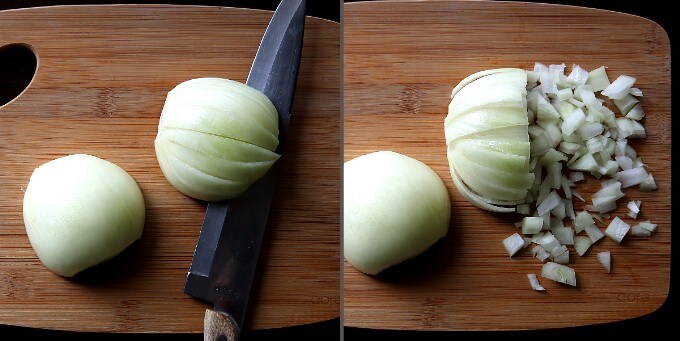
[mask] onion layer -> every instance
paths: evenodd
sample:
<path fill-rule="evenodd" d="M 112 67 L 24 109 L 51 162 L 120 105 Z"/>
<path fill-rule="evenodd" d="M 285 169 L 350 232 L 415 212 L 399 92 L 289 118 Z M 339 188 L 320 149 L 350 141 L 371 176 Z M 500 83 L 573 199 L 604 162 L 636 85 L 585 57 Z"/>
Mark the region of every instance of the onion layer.
<path fill-rule="evenodd" d="M 386 151 L 380 151 L 358 157 L 345 163 L 344 168 L 344 216 L 344 256 L 349 263 L 357 269 L 368 274 L 375 275 L 388 268 L 420 254 L 426 250 L 438 240 L 446 236 L 450 220 L 451 208 L 448 192 L 443 182 L 433 170 L 422 162 L 398 153 Z"/>
<path fill-rule="evenodd" d="M 450 170 L 455 185 L 462 195 L 474 205 L 487 210 L 501 212 L 513 212 L 515 207 L 503 207 L 524 202 L 526 195 L 534 180 L 534 175 L 529 168 L 530 147 L 529 140 L 527 108 L 527 73 L 520 69 L 496 69 L 479 72 L 464 79 L 452 92 L 452 98 L 445 121 L 445 132 Z"/>
<path fill-rule="evenodd" d="M 52 271 L 62 276 L 70 277 L 85 269 L 111 258 L 121 252 L 142 235 L 145 216 L 145 207 L 142 193 L 133 178 L 121 168 L 114 164 L 90 155 L 78 154 L 60 158 L 44 164 L 33 171 L 25 193 L 23 205 L 23 214 L 26 230 L 31 244 L 43 264 Z"/>
<path fill-rule="evenodd" d="M 236 197 L 245 192 L 250 185 L 265 174 L 280 156 L 274 152 L 278 144 L 278 113 L 266 95 L 244 84 L 226 79 L 216 78 L 198 78 L 181 83 L 169 92 L 161 115 L 155 145 L 158 162 L 166 178 L 177 190 L 193 198 L 208 201 L 224 200 Z"/>

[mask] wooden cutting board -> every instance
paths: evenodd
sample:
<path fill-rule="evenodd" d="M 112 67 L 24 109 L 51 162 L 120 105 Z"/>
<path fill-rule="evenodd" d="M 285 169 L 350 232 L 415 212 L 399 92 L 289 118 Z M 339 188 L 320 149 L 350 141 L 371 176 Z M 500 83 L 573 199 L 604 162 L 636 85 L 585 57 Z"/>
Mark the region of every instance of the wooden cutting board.
<path fill-rule="evenodd" d="M 498 330 L 551 328 L 593 324 L 636 317 L 655 311 L 667 299 L 670 277 L 671 142 L 670 51 L 668 36 L 657 24 L 639 17 L 606 11 L 564 6 L 505 2 L 426 1 L 422 2 L 375 2 L 346 4 L 344 17 L 344 161 L 375 150 L 393 150 L 418 159 L 432 167 L 446 183 L 452 200 L 452 221 L 448 236 L 423 256 L 376 277 L 364 275 L 344 263 L 344 321 L 347 326 L 394 329 L 441 330 Z M 443 127 L 452 88 L 468 75 L 484 69 L 504 67 L 533 68 L 533 62 L 578 64 L 589 70 L 606 64 L 611 81 L 622 74 L 635 75 L 644 94 L 646 139 L 632 142 L 656 180 L 659 190 L 644 194 L 636 188 L 628 188 L 615 213 L 629 223 L 635 222 L 626 216 L 625 203 L 634 199 L 643 201 L 639 220 L 649 219 L 658 224 L 658 231 L 650 237 L 627 237 L 619 247 L 607 237 L 594 245 L 583 258 L 571 250 L 571 265 L 577 272 L 578 287 L 572 288 L 538 277 L 547 292 L 531 291 L 526 273 L 540 274 L 541 264 L 526 249 L 511 259 L 503 248 L 502 240 L 516 231 L 513 224 L 521 219 L 518 215 L 494 214 L 477 208 L 465 201 L 455 188 L 449 173 Z M 613 267 L 612 274 L 606 274 L 597 260 L 596 253 L 611 250 Z M 591 177 L 576 188 L 588 199 L 599 187 L 599 182 Z"/>
<path fill-rule="evenodd" d="M 184 281 L 192 258 L 206 205 L 183 195 L 172 188 L 159 170 L 153 147 L 159 117 L 167 92 L 180 82 L 191 78 L 212 76 L 244 81 L 272 12 L 216 7 L 147 5 L 118 5 L 110 6 L 66 6 L 0 11 L 0 46 L 12 43 L 29 44 L 38 56 L 39 65 L 33 82 L 20 97 L 0 109 L 0 324 L 83 331 L 138 332 L 202 332 L 204 311 L 209 305 L 183 294 Z M 246 323 L 248 329 L 274 328 L 326 320 L 339 317 L 339 114 L 340 110 L 339 43 L 339 23 L 308 17 L 292 122 L 282 160 L 282 171 L 264 242 Z M 61 278 L 43 267 L 29 244 L 22 221 L 22 193 L 34 168 L 49 160 L 73 153 L 89 153 L 116 163 L 129 172 L 140 185 L 147 205 L 147 218 L 143 238 L 114 260 L 75 280 Z"/>

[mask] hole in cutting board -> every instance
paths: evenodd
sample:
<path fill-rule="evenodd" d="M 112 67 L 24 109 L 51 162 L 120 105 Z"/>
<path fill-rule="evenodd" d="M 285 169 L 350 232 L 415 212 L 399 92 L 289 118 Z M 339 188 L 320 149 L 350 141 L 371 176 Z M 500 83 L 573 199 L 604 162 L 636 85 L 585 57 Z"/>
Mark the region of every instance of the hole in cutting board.
<path fill-rule="evenodd" d="M 38 61 L 37 55 L 29 45 L 19 43 L 5 45 L 0 48 L 0 107 L 10 102 L 16 98 L 29 86 L 35 75 L 37 67 Z"/>

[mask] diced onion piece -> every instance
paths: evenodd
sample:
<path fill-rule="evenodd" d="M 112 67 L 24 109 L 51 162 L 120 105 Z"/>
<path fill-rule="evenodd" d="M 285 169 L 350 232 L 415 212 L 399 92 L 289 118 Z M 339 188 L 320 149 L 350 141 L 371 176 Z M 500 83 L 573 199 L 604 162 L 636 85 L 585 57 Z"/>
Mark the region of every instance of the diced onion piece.
<path fill-rule="evenodd" d="M 646 171 L 642 166 L 637 168 L 633 168 L 616 173 L 613 177 L 615 179 L 621 183 L 621 187 L 625 188 L 640 184 L 646 179 L 648 173 Z"/>
<path fill-rule="evenodd" d="M 633 168 L 633 161 L 630 157 L 623 155 L 625 156 L 616 156 L 615 159 L 616 161 L 620 166 L 622 170 L 629 170 Z"/>
<path fill-rule="evenodd" d="M 630 225 L 626 223 L 618 217 L 615 217 L 605 231 L 605 235 L 612 239 L 618 244 L 621 242 L 630 229 Z"/>
<path fill-rule="evenodd" d="M 645 115 L 642 107 L 639 103 L 633 107 L 625 116 L 626 118 L 638 121 L 642 119 Z"/>
<path fill-rule="evenodd" d="M 531 251 L 532 255 L 542 262 L 543 262 L 550 257 L 550 253 L 543 248 L 542 246 L 538 245 L 536 245 Z"/>
<path fill-rule="evenodd" d="M 622 198 L 625 194 L 621 190 L 622 184 L 618 181 L 612 181 L 612 182 L 604 184 L 602 188 L 597 192 L 593 196 L 593 198 L 604 197 L 614 197 L 617 199 Z"/>
<path fill-rule="evenodd" d="M 574 229 L 573 231 L 571 227 L 559 227 L 555 228 L 552 228 L 551 231 L 554 236 L 560 243 L 560 244 L 567 245 L 574 245 Z"/>
<path fill-rule="evenodd" d="M 539 217 L 524 217 L 521 224 L 523 234 L 535 234 L 539 232 L 540 232 L 543 227 L 543 218 Z"/>
<path fill-rule="evenodd" d="M 574 237 L 574 246 L 578 255 L 582 257 L 592 244 L 593 243 L 591 239 L 589 237 L 585 236 L 578 236 Z"/>
<path fill-rule="evenodd" d="M 553 255 L 557 250 L 560 246 L 560 245 L 559 241 L 555 238 L 553 234 L 549 232 L 547 232 L 533 241 L 540 245 L 547 251 Z"/>
<path fill-rule="evenodd" d="M 592 224 L 594 225 L 586 226 L 585 230 L 588 236 L 591 240 L 594 243 L 601 239 L 604 235 L 604 234 L 596 225 Z"/>
<path fill-rule="evenodd" d="M 517 233 L 514 233 L 514 234 L 504 239 L 503 242 L 504 246 L 508 253 L 511 257 L 513 256 L 520 250 L 524 247 L 525 243 L 524 238 Z"/>
<path fill-rule="evenodd" d="M 649 236 L 656 230 L 657 224 L 652 224 L 648 219 L 647 221 L 641 222 L 632 228 L 631 234 L 637 236 Z"/>
<path fill-rule="evenodd" d="M 571 80 L 575 83 L 580 84 L 585 84 L 587 80 L 589 75 L 588 72 L 583 69 L 578 65 L 572 65 L 572 70 L 568 77 Z"/>
<path fill-rule="evenodd" d="M 657 189 L 657 186 L 652 175 L 653 174 L 647 174 L 646 176 L 640 184 L 639 189 L 646 192 L 651 191 Z"/>
<path fill-rule="evenodd" d="M 638 88 L 633 87 L 633 88 L 630 89 L 629 93 L 634 96 L 639 97 L 643 97 L 643 92 Z"/>
<path fill-rule="evenodd" d="M 615 100 L 624 98 L 629 93 L 630 89 L 636 81 L 636 79 L 632 77 L 624 75 L 621 75 L 612 83 L 605 88 L 601 93 L 603 95 Z"/>
<path fill-rule="evenodd" d="M 541 203 L 537 208 L 538 215 L 541 216 L 545 214 L 551 210 L 556 207 L 561 203 L 561 199 L 555 190 L 553 190 Z"/>
<path fill-rule="evenodd" d="M 637 219 L 637 216 L 640 211 L 640 207 L 638 206 L 636 201 L 630 201 L 627 205 L 628 210 L 628 214 L 631 218 L 636 219 Z"/>
<path fill-rule="evenodd" d="M 634 106 L 640 102 L 634 97 L 628 94 L 623 97 L 623 98 L 619 99 L 615 99 L 614 102 L 617 107 L 623 116 L 626 116 Z"/>
<path fill-rule="evenodd" d="M 562 89 L 557 92 L 557 96 L 558 100 L 563 101 L 573 98 L 573 91 L 570 89 L 572 88 L 566 88 Z"/>
<path fill-rule="evenodd" d="M 605 251 L 597 254 L 597 257 L 599 261 L 603 266 L 607 272 L 608 273 L 612 272 L 611 271 L 611 254 L 609 251 Z"/>
<path fill-rule="evenodd" d="M 595 222 L 590 214 L 586 211 L 582 211 L 577 214 L 575 219 L 574 222 L 574 229 L 576 233 L 579 233 L 583 231 L 588 226 L 593 225 L 596 223 Z"/>
<path fill-rule="evenodd" d="M 610 84 L 604 65 L 598 68 L 589 72 L 589 76 L 586 83 L 588 85 L 590 85 L 592 91 L 601 91 L 608 87 Z"/>
<path fill-rule="evenodd" d="M 586 121 L 577 129 L 577 133 L 580 135 L 582 139 L 587 140 L 603 133 L 604 129 L 603 125 L 597 122 L 592 122 Z"/>
<path fill-rule="evenodd" d="M 583 111 L 579 107 L 566 118 L 562 124 L 562 132 L 567 135 L 570 135 L 584 123 L 586 117 Z"/>
<path fill-rule="evenodd" d="M 569 180 L 572 182 L 576 182 L 581 181 L 585 179 L 584 174 L 581 172 L 575 171 L 569 173 Z"/>
<path fill-rule="evenodd" d="M 572 286 L 576 286 L 576 280 L 575 271 L 570 267 L 559 264 L 552 262 L 548 262 L 543 265 L 541 276 L 550 279 L 554 281 Z"/>
<path fill-rule="evenodd" d="M 571 170 L 593 172 L 599 169 L 598 162 L 594 158 L 592 154 L 588 153 L 588 154 L 583 155 L 570 165 L 566 166 Z"/>
<path fill-rule="evenodd" d="M 541 286 L 541 285 L 538 280 L 536 274 L 527 274 L 530 284 L 533 290 L 538 291 L 545 291 L 545 288 Z"/>
<path fill-rule="evenodd" d="M 569 252 L 566 246 L 565 245 L 561 245 L 553 254 L 552 260 L 556 263 L 563 264 L 568 264 L 569 262 Z"/>

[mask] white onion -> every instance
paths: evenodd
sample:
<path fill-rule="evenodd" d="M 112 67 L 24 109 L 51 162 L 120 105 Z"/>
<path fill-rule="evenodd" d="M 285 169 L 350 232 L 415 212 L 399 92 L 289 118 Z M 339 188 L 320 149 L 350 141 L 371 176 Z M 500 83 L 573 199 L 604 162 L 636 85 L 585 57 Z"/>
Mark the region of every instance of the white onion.
<path fill-rule="evenodd" d="M 576 280 L 575 271 L 570 267 L 559 264 L 552 262 L 548 262 L 543 265 L 541 276 L 560 283 L 566 284 L 572 286 L 576 286 Z"/>
<path fill-rule="evenodd" d="M 419 255 L 447 234 L 451 212 L 451 207 L 448 192 L 443 182 L 433 170 L 422 162 L 398 153 L 386 151 L 381 151 L 364 155 L 344 163 L 344 194 L 343 198 L 344 256 L 351 265 L 365 273 L 375 275 L 387 268 Z"/>
<path fill-rule="evenodd" d="M 500 212 L 512 212 L 515 208 L 507 206 L 523 203 L 534 178 L 529 169 L 529 145 L 526 89 L 527 81 L 527 73 L 519 69 L 499 69 L 480 72 L 465 78 L 452 92 L 452 100 L 449 106 L 449 113 L 445 120 L 445 132 L 447 147 L 447 154 L 451 175 L 458 190 L 469 201 L 480 208 Z"/>
<path fill-rule="evenodd" d="M 615 217 L 611 222 L 605 231 L 605 235 L 612 239 L 618 244 L 621 242 L 630 229 L 630 225 L 621 220 L 619 217 Z"/>
<path fill-rule="evenodd" d="M 648 219 L 647 221 L 641 222 L 632 228 L 631 233 L 632 235 L 639 236 L 649 236 L 656 230 L 657 224 L 652 224 Z"/>
<path fill-rule="evenodd" d="M 545 288 L 541 286 L 535 274 L 527 274 L 530 284 L 533 290 L 538 291 L 545 291 Z"/>
<path fill-rule="evenodd" d="M 599 261 L 603 266 L 607 272 L 608 273 L 612 272 L 611 271 L 611 254 L 609 251 L 605 251 L 597 254 L 597 257 Z"/>
<path fill-rule="evenodd" d="M 549 252 L 544 249 L 541 245 L 536 245 L 531 251 L 532 255 L 534 256 L 542 262 L 543 262 L 551 256 Z"/>
<path fill-rule="evenodd" d="M 503 240 L 503 244 L 506 250 L 511 257 L 515 255 L 518 251 L 527 246 L 525 242 L 524 238 L 517 233 L 515 233 L 508 237 Z"/>
<path fill-rule="evenodd" d="M 630 89 L 636 81 L 636 79 L 632 77 L 624 75 L 621 75 L 612 83 L 605 88 L 601 93 L 603 95 L 608 97 L 612 99 L 621 99 L 628 95 Z"/>
<path fill-rule="evenodd" d="M 524 217 L 521 223 L 522 233 L 525 234 L 535 234 L 539 232 L 540 232 L 543 227 L 543 219 L 540 217 Z"/>
<path fill-rule="evenodd" d="M 585 228 L 586 233 L 593 243 L 597 242 L 599 240 L 604 237 L 604 233 L 594 224 L 586 227 Z"/>
<path fill-rule="evenodd" d="M 230 199 L 241 195 L 254 182 L 266 173 L 280 156 L 274 152 L 278 145 L 278 113 L 266 95 L 244 84 L 226 79 L 216 78 L 199 78 L 186 81 L 178 85 L 168 93 L 160 119 L 155 145 L 158 162 L 166 178 L 178 190 L 184 194 L 197 199 L 211 201 Z"/>
<path fill-rule="evenodd" d="M 592 244 L 593 243 L 592 241 L 589 237 L 585 236 L 578 236 L 574 237 L 574 243 L 575 249 L 576 251 L 579 256 L 583 256 Z"/>
<path fill-rule="evenodd" d="M 606 73 L 605 67 L 602 66 L 590 72 L 589 71 L 589 76 L 586 84 L 590 86 L 591 91 L 601 91 L 605 89 L 605 88 L 611 84 Z"/>
<path fill-rule="evenodd" d="M 550 229 L 552 233 L 559 242 L 564 245 L 574 245 L 574 230 L 570 227 L 557 227 Z"/>
<path fill-rule="evenodd" d="M 142 237 L 145 215 L 145 207 L 142 193 L 134 179 L 121 168 L 114 164 L 91 155 L 77 154 L 56 159 L 42 165 L 34 170 L 25 192 L 23 204 L 23 214 L 26 231 L 32 246 L 43 264 L 52 271 L 62 276 L 71 277 L 88 268 L 116 256 L 136 240 Z"/>
<path fill-rule="evenodd" d="M 621 187 L 625 188 L 640 184 L 646 179 L 648 173 L 646 171 L 642 166 L 637 168 L 633 168 L 619 172 L 614 174 L 613 178 L 621 182 Z"/>

